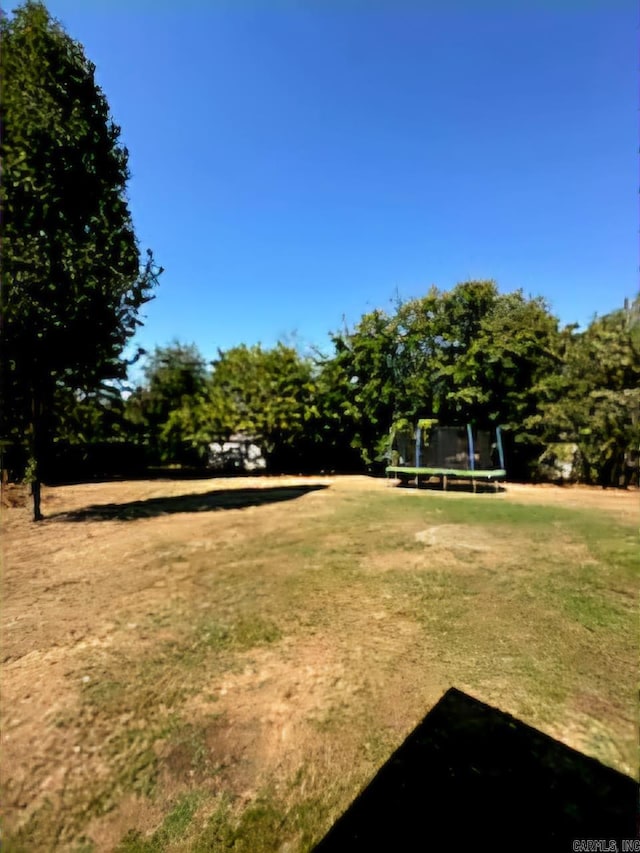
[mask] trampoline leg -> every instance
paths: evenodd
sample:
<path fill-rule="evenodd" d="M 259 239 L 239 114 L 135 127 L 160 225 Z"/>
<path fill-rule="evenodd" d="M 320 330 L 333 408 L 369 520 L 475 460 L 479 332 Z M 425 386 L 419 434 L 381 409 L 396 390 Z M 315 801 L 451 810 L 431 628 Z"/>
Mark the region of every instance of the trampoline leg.
<path fill-rule="evenodd" d="M 447 491 L 447 475 L 443 475 L 442 480 L 443 486 L 443 490 Z"/>
<path fill-rule="evenodd" d="M 472 486 L 473 492 L 475 495 L 476 491 L 476 479 L 474 478 L 472 478 Z"/>

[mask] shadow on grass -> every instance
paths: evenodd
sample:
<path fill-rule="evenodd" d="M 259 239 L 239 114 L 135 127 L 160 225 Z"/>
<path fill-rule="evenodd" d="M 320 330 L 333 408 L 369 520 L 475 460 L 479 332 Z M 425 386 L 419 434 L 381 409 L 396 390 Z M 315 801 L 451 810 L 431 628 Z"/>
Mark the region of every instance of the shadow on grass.
<path fill-rule="evenodd" d="M 493 494 L 507 492 L 506 487 L 497 483 L 477 480 L 475 493 L 471 481 L 460 479 L 449 479 L 447 485 L 446 491 L 474 494 L 489 493 Z M 399 481 L 396 487 L 403 490 L 435 491 L 440 492 L 444 491 L 440 478 L 433 478 L 432 480 L 422 481 L 422 479 L 417 487 L 414 481 Z"/>
<path fill-rule="evenodd" d="M 74 522 L 104 520 L 122 520 L 127 521 L 176 513 L 192 513 L 245 508 L 296 499 L 312 491 L 329 488 L 325 485 L 301 485 L 293 486 L 215 490 L 200 494 L 190 494 L 168 497 L 161 497 L 129 502 L 92 505 L 83 509 L 51 515 L 50 520 Z"/>
<path fill-rule="evenodd" d="M 609 768 L 507 715 L 451 688 L 409 736 L 316 847 L 312 853 L 330 853 L 380 850 L 403 851 L 464 849 L 501 851 L 505 850 L 572 851 L 574 839 L 615 839 L 620 852 L 622 839 L 635 839 L 639 788 L 633 779 Z"/>

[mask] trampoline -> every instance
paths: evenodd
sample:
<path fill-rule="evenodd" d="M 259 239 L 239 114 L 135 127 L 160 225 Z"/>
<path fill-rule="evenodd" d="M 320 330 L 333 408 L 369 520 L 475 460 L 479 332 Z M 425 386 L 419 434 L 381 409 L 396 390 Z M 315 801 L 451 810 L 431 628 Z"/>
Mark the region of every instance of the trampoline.
<path fill-rule="evenodd" d="M 449 479 L 469 480 L 475 493 L 478 481 L 493 483 L 497 492 L 500 481 L 505 479 L 506 473 L 501 432 L 498 426 L 495 431 L 476 429 L 470 424 L 463 426 L 440 426 L 437 421 L 430 419 L 419 421 L 415 431 L 410 427 L 393 428 L 391 432 L 390 464 L 386 469 L 386 474 L 402 481 L 413 480 L 418 486 L 421 478 L 425 480 L 437 477 L 441 479 L 442 488 L 446 491 Z"/>

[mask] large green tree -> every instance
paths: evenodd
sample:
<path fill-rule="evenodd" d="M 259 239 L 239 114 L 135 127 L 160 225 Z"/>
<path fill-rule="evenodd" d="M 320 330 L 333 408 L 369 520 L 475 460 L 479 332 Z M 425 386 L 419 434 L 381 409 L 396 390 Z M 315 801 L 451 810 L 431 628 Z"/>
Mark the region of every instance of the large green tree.
<path fill-rule="evenodd" d="M 271 470 L 283 470 L 300 463 L 304 459 L 313 440 L 310 430 L 316 414 L 315 403 L 315 384 L 311 362 L 300 355 L 295 348 L 278 343 L 274 348 L 264 349 L 259 345 L 251 347 L 240 346 L 221 353 L 213 365 L 209 403 L 212 417 L 211 424 L 221 438 L 234 433 L 242 433 L 258 440 Z"/>
<path fill-rule="evenodd" d="M 495 310 L 500 298 L 495 283 L 491 280 L 461 282 L 449 291 L 441 291 L 434 287 L 423 297 L 399 304 L 396 317 L 399 344 L 395 361 L 396 379 L 402 391 L 397 414 L 410 417 L 434 415 L 444 423 L 467 422 L 470 418 L 470 409 L 453 393 L 461 378 L 454 376 L 457 369 L 477 340 L 485 323 Z"/>
<path fill-rule="evenodd" d="M 557 320 L 542 299 L 527 298 L 520 292 L 500 294 L 494 281 L 467 281 L 445 292 L 433 287 L 424 296 L 398 303 L 393 313 L 376 310 L 364 315 L 352 330 L 346 330 L 333 336 L 335 355 L 325 363 L 321 376 L 331 377 L 330 396 L 332 404 L 326 415 L 329 424 L 338 427 L 368 467 L 381 460 L 388 449 L 388 431 L 392 422 L 413 422 L 422 417 L 435 417 L 444 424 L 472 423 L 482 427 L 506 426 L 511 436 L 511 469 L 524 476 L 545 443 L 540 403 L 556 393 L 569 333 L 560 333 Z"/>
<path fill-rule="evenodd" d="M 546 429 L 540 418 L 541 406 L 558 385 L 570 331 L 560 332 L 557 321 L 542 298 L 526 298 L 521 291 L 498 295 L 490 310 L 484 315 L 468 345 L 446 369 L 447 397 L 450 408 L 464 420 L 484 427 L 500 425 L 506 432 L 510 474 L 517 477 L 529 477 L 543 448 Z"/>
<path fill-rule="evenodd" d="M 203 393 L 183 397 L 182 404 L 171 412 L 165 432 L 178 434 L 190 442 L 192 447 L 205 456 L 212 441 L 225 441 L 235 434 L 242 434 L 260 444 L 271 471 L 306 467 L 317 440 L 318 410 L 315 404 L 315 381 L 313 363 L 299 354 L 295 348 L 280 344 L 267 350 L 258 345 L 250 347 L 243 345 L 220 352 L 212 367 L 212 372 Z"/>
<path fill-rule="evenodd" d="M 148 356 L 144 365 L 144 380 L 129 397 L 126 404 L 126 418 L 133 426 L 139 441 L 147 450 L 149 460 L 155 463 L 172 463 L 191 464 L 199 461 L 192 439 L 192 426 L 185 414 L 200 405 L 206 391 L 208 379 L 206 363 L 196 346 L 175 341 L 167 346 L 157 347 Z"/>
<path fill-rule="evenodd" d="M 563 367 L 541 409 L 541 417 L 550 441 L 574 442 L 579 448 L 582 479 L 606 486 L 626 485 L 633 475 L 637 477 L 640 448 L 640 295 L 631 306 L 594 319 L 584 332 L 573 335 L 567 347 Z"/>
<path fill-rule="evenodd" d="M 350 421 L 350 445 L 358 450 L 364 463 L 369 466 L 380 460 L 387 446 L 389 429 L 394 420 L 435 416 L 445 423 L 454 423 L 467 417 L 467 412 L 451 394 L 453 386 L 452 371 L 472 345 L 485 319 L 493 309 L 498 296 L 495 284 L 490 281 L 462 282 L 450 291 L 441 291 L 433 286 L 425 296 L 399 303 L 393 313 L 375 310 L 363 316 L 354 328 L 333 335 L 335 354 L 332 362 L 326 364 L 324 372 L 331 371 L 337 382 L 334 392 L 335 403 L 332 419 L 337 422 Z"/>
<path fill-rule="evenodd" d="M 346 329 L 332 336 L 335 352 L 332 358 L 325 361 L 320 375 L 325 391 L 322 410 L 330 433 L 336 434 L 359 454 L 361 462 L 368 466 L 373 463 L 381 434 L 387 434 L 394 414 L 397 409 L 400 386 L 395 380 L 394 365 L 397 339 L 395 319 L 387 312 L 377 309 L 364 315 L 352 330 Z"/>
<path fill-rule="evenodd" d="M 1 365 L 4 418 L 1 438 L 13 444 L 14 453 L 23 448 L 34 498 L 34 519 L 40 518 L 40 478 L 51 431 L 55 397 L 59 388 L 93 390 L 106 380 L 123 377 L 126 370 L 120 355 L 139 324 L 138 314 L 159 274 L 150 252 L 142 266 L 126 197 L 128 150 L 120 143 L 120 129 L 112 120 L 106 98 L 94 80 L 94 65 L 86 58 L 82 46 L 68 35 L 39 2 L 28 2 L 0 21 L 2 86 L 0 92 L 2 176 L 0 199 L 2 206 L 3 233 L 0 308 L 2 314 Z"/>

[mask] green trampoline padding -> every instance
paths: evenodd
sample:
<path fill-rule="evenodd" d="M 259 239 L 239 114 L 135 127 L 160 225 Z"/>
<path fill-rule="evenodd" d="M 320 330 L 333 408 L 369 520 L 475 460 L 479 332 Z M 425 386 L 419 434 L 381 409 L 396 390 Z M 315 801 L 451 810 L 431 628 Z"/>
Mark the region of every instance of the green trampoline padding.
<path fill-rule="evenodd" d="M 390 466 L 386 468 L 386 473 L 390 473 L 405 474 L 415 476 L 427 475 L 428 476 L 445 476 L 471 478 L 480 478 L 491 479 L 504 478 L 506 475 L 506 470 L 502 469 L 482 470 L 469 470 L 438 468 L 396 466 Z"/>

